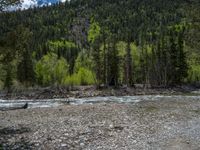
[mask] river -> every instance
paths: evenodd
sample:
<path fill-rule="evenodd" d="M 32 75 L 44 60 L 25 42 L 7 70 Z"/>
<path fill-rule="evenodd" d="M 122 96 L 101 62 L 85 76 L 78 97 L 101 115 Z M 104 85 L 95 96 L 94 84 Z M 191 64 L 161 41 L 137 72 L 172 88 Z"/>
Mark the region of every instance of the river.
<path fill-rule="evenodd" d="M 190 100 L 200 100 L 200 96 L 196 96 L 180 95 L 173 95 L 169 96 L 165 95 L 144 95 L 140 96 L 124 96 L 118 97 L 114 96 L 100 97 L 94 97 L 82 98 L 78 98 L 58 99 L 51 99 L 31 100 L 4 100 L 0 99 L 0 110 L 5 110 L 11 108 L 18 108 L 23 107 L 27 102 L 28 106 L 28 109 L 34 108 L 38 108 L 57 107 L 63 105 L 79 105 L 88 104 L 107 103 L 119 103 L 124 104 L 122 103 L 130 104 L 134 105 L 133 104 L 143 101 L 149 101 L 168 100 L 180 100 L 180 101 L 185 99 Z"/>

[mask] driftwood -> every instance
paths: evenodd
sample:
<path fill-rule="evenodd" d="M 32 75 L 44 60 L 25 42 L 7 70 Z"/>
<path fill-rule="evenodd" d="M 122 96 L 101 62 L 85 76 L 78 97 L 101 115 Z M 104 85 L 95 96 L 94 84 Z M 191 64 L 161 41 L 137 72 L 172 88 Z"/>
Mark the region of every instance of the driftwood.
<path fill-rule="evenodd" d="M 23 109 L 27 109 L 28 107 L 28 103 L 26 103 L 22 106 L 14 106 L 12 107 L 0 108 L 1 112 L 2 111 L 14 110 Z"/>

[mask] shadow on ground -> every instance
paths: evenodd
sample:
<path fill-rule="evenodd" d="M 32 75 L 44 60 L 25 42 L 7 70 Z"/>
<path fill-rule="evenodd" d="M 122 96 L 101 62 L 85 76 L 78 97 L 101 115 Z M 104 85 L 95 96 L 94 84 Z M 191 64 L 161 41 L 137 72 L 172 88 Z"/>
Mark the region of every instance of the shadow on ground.
<path fill-rule="evenodd" d="M 18 128 L 12 127 L 8 127 L 0 129 L 0 150 L 15 149 L 32 149 L 33 145 L 34 144 L 32 144 L 25 138 L 24 138 L 23 134 L 25 134 L 31 131 L 29 128 L 25 127 L 16 127 Z"/>

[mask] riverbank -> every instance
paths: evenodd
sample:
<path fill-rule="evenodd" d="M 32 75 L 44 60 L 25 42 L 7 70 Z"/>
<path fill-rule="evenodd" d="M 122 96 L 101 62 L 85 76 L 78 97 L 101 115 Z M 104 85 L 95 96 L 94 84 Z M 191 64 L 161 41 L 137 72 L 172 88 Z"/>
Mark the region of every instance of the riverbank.
<path fill-rule="evenodd" d="M 81 149 L 110 149 L 116 150 L 139 149 L 170 149 L 195 150 L 200 149 L 200 100 L 196 99 L 184 99 L 180 98 L 175 100 L 168 99 L 156 101 L 143 101 L 133 104 L 117 104 L 113 103 L 109 104 L 103 104 L 105 103 L 90 105 L 91 104 L 75 105 L 67 105 L 50 108 L 40 108 L 20 110 L 6 111 L 0 112 L 0 148 L 7 149 L 68 149 L 72 150 Z"/>
<path fill-rule="evenodd" d="M 113 87 L 98 89 L 93 86 L 78 86 L 76 87 L 71 87 L 73 88 L 65 87 L 58 87 L 38 88 L 25 89 L 17 90 L 13 90 L 12 92 L 2 91 L 0 93 L 0 99 L 45 99 L 66 98 L 73 97 L 78 98 L 91 97 L 100 96 L 104 97 L 105 96 L 125 96 L 130 95 L 128 96 L 141 95 L 168 95 L 181 94 L 179 95 L 188 94 L 200 94 L 199 89 L 190 86 L 186 86 L 170 88 L 140 88 L 142 87 L 133 88 L 123 87 L 125 88 L 119 87 L 121 88 L 111 88 Z"/>

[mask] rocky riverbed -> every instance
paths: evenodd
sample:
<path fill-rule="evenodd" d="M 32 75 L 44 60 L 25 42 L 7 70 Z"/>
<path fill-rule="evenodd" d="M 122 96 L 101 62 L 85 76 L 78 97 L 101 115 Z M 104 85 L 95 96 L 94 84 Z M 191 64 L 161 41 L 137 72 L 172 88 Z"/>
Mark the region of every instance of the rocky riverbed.
<path fill-rule="evenodd" d="M 74 150 L 81 149 L 91 150 L 96 149 L 130 150 L 137 149 L 161 149 L 165 150 L 167 149 L 196 150 L 200 149 L 200 99 L 178 97 L 175 99 L 169 99 L 142 101 L 133 104 L 127 103 L 100 103 L 92 104 L 70 105 L 66 105 L 50 108 L 37 108 L 20 110 L 4 111 L 0 111 L 0 149 L 70 149 Z"/>

